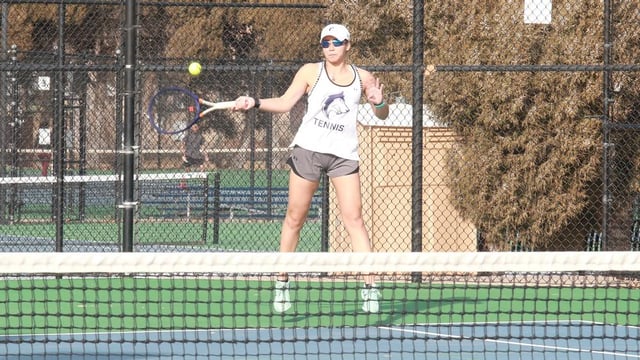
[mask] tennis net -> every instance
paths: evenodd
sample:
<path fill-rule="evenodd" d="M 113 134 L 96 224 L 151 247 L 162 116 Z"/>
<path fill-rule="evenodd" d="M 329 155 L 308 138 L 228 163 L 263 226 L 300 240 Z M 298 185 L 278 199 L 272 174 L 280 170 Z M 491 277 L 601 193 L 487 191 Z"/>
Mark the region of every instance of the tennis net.
<path fill-rule="evenodd" d="M 26 253 L 0 254 L 0 357 L 11 359 L 120 359 L 124 358 L 237 359 L 425 359 L 635 359 L 640 358 L 640 252 L 607 252 L 597 253 L 541 253 L 167 253 Z M 292 307 L 283 312 L 274 311 L 275 281 L 281 272 L 289 273 L 288 300 Z M 376 282 L 375 292 L 368 289 L 363 300 L 363 280 L 374 274 Z"/>
<path fill-rule="evenodd" d="M 75 247 L 75 251 L 96 249 L 97 244 L 120 244 L 118 227 L 122 220 L 122 209 L 124 205 L 135 206 L 135 221 L 144 232 L 138 231 L 135 240 L 141 244 L 167 243 L 178 237 L 180 244 L 203 244 L 207 238 L 207 220 L 209 213 L 209 185 L 207 172 L 179 172 L 173 173 L 149 173 L 135 174 L 133 180 L 134 198 L 132 204 L 124 204 L 124 179 L 122 175 L 66 175 L 61 179 L 51 176 L 0 177 L 0 224 L 21 224 L 23 231 L 16 234 L 21 236 L 12 241 L 12 247 L 23 246 L 21 251 L 26 251 L 28 244 L 38 251 L 45 251 L 54 244 L 53 234 L 33 225 L 53 225 L 56 219 L 63 219 L 64 226 L 70 229 L 66 245 Z M 157 225 L 162 222 L 169 226 L 184 225 L 180 236 L 170 236 L 167 228 L 143 226 L 147 224 Z"/>
<path fill-rule="evenodd" d="M 202 206 L 195 206 L 203 202 L 202 198 L 206 196 L 208 172 L 187 172 L 185 173 L 156 173 L 138 174 L 134 176 L 135 194 L 138 205 L 149 203 L 148 207 L 143 207 L 139 217 L 145 218 L 179 217 L 188 218 L 193 213 L 202 212 Z M 63 177 L 64 189 L 63 199 L 66 219 L 89 221 L 113 220 L 118 206 L 121 205 L 124 180 L 121 175 L 67 175 Z M 3 208 L 2 218 L 15 222 L 27 222 L 50 221 L 56 215 L 52 208 L 56 198 L 56 188 L 59 179 L 54 176 L 25 176 L 23 177 L 0 177 L 0 193 L 8 206 Z"/>

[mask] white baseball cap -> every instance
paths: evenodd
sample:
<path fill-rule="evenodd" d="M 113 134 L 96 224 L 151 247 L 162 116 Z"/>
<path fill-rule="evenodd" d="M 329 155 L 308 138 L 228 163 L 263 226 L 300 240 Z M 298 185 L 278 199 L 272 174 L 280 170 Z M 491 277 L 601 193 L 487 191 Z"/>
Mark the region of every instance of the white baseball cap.
<path fill-rule="evenodd" d="M 332 36 L 338 40 L 342 41 L 346 40 L 350 40 L 350 33 L 348 29 L 344 26 L 339 24 L 329 24 L 323 28 L 321 33 L 320 40 L 321 41 L 328 36 Z"/>

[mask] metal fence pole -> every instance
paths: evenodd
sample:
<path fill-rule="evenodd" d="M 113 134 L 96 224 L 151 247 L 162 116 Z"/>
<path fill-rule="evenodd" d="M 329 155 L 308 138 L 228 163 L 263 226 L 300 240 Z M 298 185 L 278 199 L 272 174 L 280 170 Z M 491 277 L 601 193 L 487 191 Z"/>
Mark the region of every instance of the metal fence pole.
<path fill-rule="evenodd" d="M 55 93 L 54 106 L 55 110 L 54 117 L 55 149 L 54 160 L 55 176 L 56 174 L 54 211 L 55 221 L 55 252 L 61 252 L 65 249 L 63 247 L 64 231 L 64 218 L 65 188 L 64 184 L 65 166 L 65 122 L 64 105 L 65 73 L 64 69 L 65 59 L 65 44 L 64 21 L 66 8 L 64 4 L 59 4 L 58 9 L 58 40 L 57 59 L 60 70 L 55 72 Z"/>
<path fill-rule="evenodd" d="M 125 66 L 124 71 L 125 75 L 124 130 L 124 147 L 123 151 L 124 163 L 123 200 L 122 206 L 123 212 L 123 229 L 122 252 L 133 252 L 134 213 L 135 209 L 134 194 L 135 150 L 135 129 L 136 119 L 135 115 L 136 87 L 136 61 L 137 55 L 136 51 L 137 43 L 137 5 L 135 0 L 129 0 L 126 2 L 125 49 Z"/>
<path fill-rule="evenodd" d="M 413 81 L 412 88 L 412 158 L 412 219 L 411 246 L 412 252 L 422 252 L 422 185 L 423 169 L 422 165 L 423 131 L 423 121 L 422 117 L 423 107 L 423 96 L 424 42 L 424 0 L 414 0 L 413 5 L 413 20 L 412 77 Z M 414 276 L 414 280 L 418 280 L 420 276 Z"/>
<path fill-rule="evenodd" d="M 609 229 L 608 225 L 610 213 L 612 198 L 610 191 L 610 159 L 609 155 L 615 145 L 610 142 L 610 129 L 609 127 L 611 119 L 609 117 L 610 108 L 611 84 L 612 71 L 608 69 L 603 71 L 603 107 L 602 120 L 603 142 L 603 200 L 602 205 L 603 209 L 602 222 L 601 249 L 607 250 L 607 241 Z M 610 65 L 611 61 L 610 19 L 611 13 L 610 9 L 611 5 L 609 0 L 605 0 L 603 12 L 604 20 L 604 24 L 603 65 Z"/>

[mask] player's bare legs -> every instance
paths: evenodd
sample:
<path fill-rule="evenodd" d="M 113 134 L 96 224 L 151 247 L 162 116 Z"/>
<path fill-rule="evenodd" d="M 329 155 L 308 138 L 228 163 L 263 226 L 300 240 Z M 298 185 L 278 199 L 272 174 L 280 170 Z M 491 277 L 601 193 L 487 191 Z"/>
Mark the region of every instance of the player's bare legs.
<path fill-rule="evenodd" d="M 349 175 L 331 178 L 331 180 L 337 195 L 337 199 L 344 225 L 350 237 L 352 244 L 352 250 L 355 252 L 369 252 L 372 250 L 369 237 L 362 216 L 362 202 L 359 173 L 355 173 Z"/>
<path fill-rule="evenodd" d="M 289 182 L 289 188 L 287 212 L 282 226 L 280 248 L 280 252 L 291 252 L 295 251 L 299 240 L 300 232 L 306 220 L 313 196 L 318 187 L 319 182 L 308 180 L 298 176 L 292 171 L 290 171 Z"/>
<path fill-rule="evenodd" d="M 353 252 L 371 252 L 372 250 L 369 236 L 362 215 L 362 203 L 360 181 L 359 174 L 356 173 L 344 176 L 336 177 L 331 179 L 333 185 L 336 192 L 338 204 L 342 216 L 342 220 L 345 227 L 351 240 Z M 365 282 L 372 283 L 372 277 Z"/>
<path fill-rule="evenodd" d="M 318 186 L 319 182 L 315 181 L 310 181 L 298 176 L 292 171 L 290 171 L 289 182 L 289 191 L 287 212 L 284 219 L 281 232 L 280 252 L 294 252 L 298 244 L 301 230 L 306 220 L 313 195 Z M 275 312 L 286 312 L 292 305 L 290 301 L 288 276 L 285 272 L 278 275 L 275 287 L 274 304 L 273 304 Z"/>
<path fill-rule="evenodd" d="M 372 248 L 367 230 L 362 215 L 362 202 L 360 180 L 358 173 L 332 178 L 332 183 L 336 192 L 338 203 L 342 216 L 343 223 L 351 239 L 353 252 L 371 252 Z M 365 274 L 365 288 L 362 290 L 361 295 L 364 302 L 362 309 L 367 312 L 371 312 L 375 313 L 379 311 L 378 299 L 380 294 L 377 288 L 375 288 L 375 275 Z"/>

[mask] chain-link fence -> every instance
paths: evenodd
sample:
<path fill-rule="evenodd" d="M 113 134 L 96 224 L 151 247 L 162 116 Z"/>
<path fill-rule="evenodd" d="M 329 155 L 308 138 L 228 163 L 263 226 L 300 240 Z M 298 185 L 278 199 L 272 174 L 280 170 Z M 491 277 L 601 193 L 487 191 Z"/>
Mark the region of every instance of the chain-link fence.
<path fill-rule="evenodd" d="M 637 187 L 637 45 L 640 35 L 635 17 L 639 6 L 626 3 L 570 1 L 554 2 L 552 9 L 537 1 L 483 3 L 426 1 L 413 8 L 425 18 L 419 21 L 408 1 L 307 3 L 294 1 L 231 3 L 177 0 L 161 2 L 83 1 L 53 2 L 1 1 L 2 21 L 0 173 L 0 243 L 4 251 L 119 251 L 131 235 L 135 251 L 277 251 L 288 194 L 288 149 L 306 108 L 303 100 L 288 114 L 216 111 L 191 132 L 164 136 L 155 131 L 146 117 L 147 103 L 155 92 L 166 86 L 183 86 L 213 101 L 232 100 L 241 94 L 264 98 L 281 96 L 302 64 L 321 60 L 317 33 L 328 22 L 346 22 L 354 37 L 351 61 L 379 75 L 392 110 L 386 122 L 377 120 L 365 104 L 359 109 L 360 167 L 365 222 L 377 251 L 574 250 L 626 250 L 639 248 Z M 325 176 L 314 197 L 299 247 L 300 251 L 346 251 L 351 249 L 332 190 Z M 202 161 L 185 161 L 185 149 L 199 142 Z M 190 76 L 186 69 L 193 60 L 204 66 L 200 76 Z M 423 73 L 424 64 L 437 64 L 437 71 Z M 133 198 L 128 197 L 127 179 L 133 177 Z M 425 38 L 414 39 L 421 22 Z M 424 101 L 415 101 L 416 94 L 423 94 Z"/>

